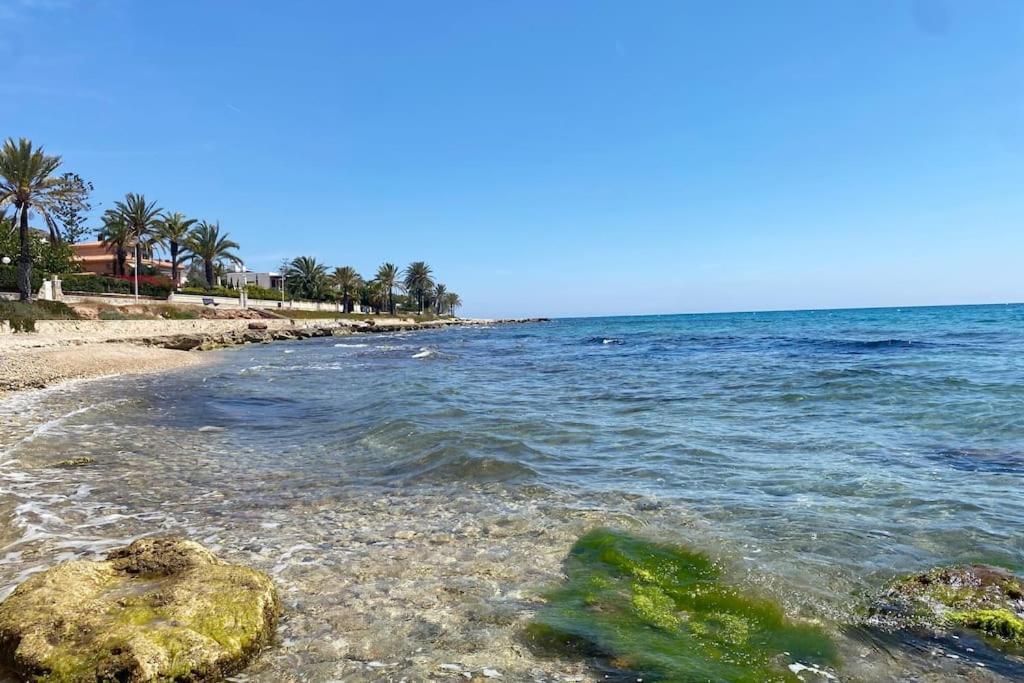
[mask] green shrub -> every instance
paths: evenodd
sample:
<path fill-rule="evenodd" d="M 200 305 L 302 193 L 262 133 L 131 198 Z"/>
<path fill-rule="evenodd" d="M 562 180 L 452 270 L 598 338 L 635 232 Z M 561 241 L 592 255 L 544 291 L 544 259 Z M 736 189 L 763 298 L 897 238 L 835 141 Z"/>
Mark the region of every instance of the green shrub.
<path fill-rule="evenodd" d="M 62 282 L 62 291 L 67 292 L 129 294 L 134 294 L 134 281 L 130 279 L 117 278 L 100 275 L 82 274 L 67 274 L 59 276 Z M 167 278 L 148 276 L 141 276 L 139 283 L 139 295 L 162 298 L 166 298 L 170 293 L 172 288 L 170 282 Z"/>
<path fill-rule="evenodd" d="M 193 287 L 186 287 L 179 290 L 184 294 L 212 297 L 213 296 L 238 298 L 239 294 L 237 290 L 220 287 L 208 289 Z"/>
<path fill-rule="evenodd" d="M 279 290 L 267 288 L 256 285 L 247 285 L 246 290 L 249 298 L 255 299 L 279 301 L 283 300 L 283 295 Z"/>
<path fill-rule="evenodd" d="M 14 292 L 18 291 L 17 280 L 17 266 L 13 265 L 0 265 L 0 291 Z M 42 286 L 43 276 L 39 268 L 33 268 L 31 279 L 31 288 L 33 293 L 37 292 Z"/>
<path fill-rule="evenodd" d="M 9 320 L 14 331 L 30 332 L 35 330 L 35 324 L 36 320 L 59 319 L 79 319 L 78 315 L 66 305 L 61 302 L 40 300 L 32 303 L 27 303 L 12 301 L 0 301 L 0 320 Z"/>

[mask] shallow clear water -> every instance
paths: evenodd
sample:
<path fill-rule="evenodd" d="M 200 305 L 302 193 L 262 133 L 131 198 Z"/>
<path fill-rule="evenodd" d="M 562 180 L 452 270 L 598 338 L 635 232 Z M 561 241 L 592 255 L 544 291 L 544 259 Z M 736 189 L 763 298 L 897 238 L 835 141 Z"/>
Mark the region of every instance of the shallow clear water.
<path fill-rule="evenodd" d="M 560 577 L 560 561 L 575 538 L 595 525 L 609 524 L 696 546 L 723 560 L 733 579 L 778 598 L 794 616 L 821 620 L 843 641 L 842 680 L 951 680 L 969 673 L 978 680 L 1006 680 L 975 661 L 951 659 L 931 646 L 904 651 L 843 628 L 858 621 L 869 594 L 895 574 L 953 562 L 984 561 L 1022 569 L 1024 549 L 1024 305 L 587 319 L 541 324 L 314 340 L 219 351 L 209 365 L 157 376 L 102 380 L 12 397 L 0 404 L 0 596 L 27 574 L 64 558 L 98 553 L 144 533 L 179 531 L 273 573 L 287 596 L 280 640 L 246 675 L 259 680 L 422 679 L 497 668 L 507 679 L 600 678 L 584 661 L 541 659 L 524 646 L 518 632 L 537 605 L 538 593 Z M 76 455 L 93 455 L 96 465 L 74 470 L 49 469 L 46 463 Z"/>

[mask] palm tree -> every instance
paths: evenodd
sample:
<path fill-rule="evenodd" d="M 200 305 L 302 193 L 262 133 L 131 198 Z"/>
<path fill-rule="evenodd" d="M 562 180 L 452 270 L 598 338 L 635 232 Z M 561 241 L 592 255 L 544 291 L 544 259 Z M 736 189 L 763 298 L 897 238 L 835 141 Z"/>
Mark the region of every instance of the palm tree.
<path fill-rule="evenodd" d="M 108 252 L 113 251 L 115 255 L 114 269 L 113 276 L 122 276 L 126 274 L 126 266 L 127 250 L 132 242 L 132 234 L 127 224 L 119 213 L 109 208 L 102 216 L 103 225 L 98 236 Z"/>
<path fill-rule="evenodd" d="M 462 301 L 458 294 L 449 291 L 444 297 L 444 304 L 449 314 L 450 315 L 454 316 L 457 308 L 462 306 Z"/>
<path fill-rule="evenodd" d="M 404 272 L 404 286 L 411 296 L 415 297 L 418 303 L 420 313 L 424 313 L 424 299 L 428 292 L 433 289 L 434 284 L 431 277 L 432 273 L 431 268 L 424 262 L 418 261 L 410 264 Z"/>
<path fill-rule="evenodd" d="M 331 277 L 331 282 L 336 289 L 342 294 L 344 313 L 350 313 L 352 309 L 351 305 L 351 301 L 353 294 L 357 293 L 363 282 L 362 278 L 355 269 L 349 266 L 337 267 Z"/>
<path fill-rule="evenodd" d="M 376 279 L 386 296 L 386 303 L 390 314 L 394 315 L 395 311 L 394 296 L 393 292 L 397 283 L 398 275 L 398 270 L 396 266 L 390 262 L 386 262 L 379 267 L 377 272 Z"/>
<path fill-rule="evenodd" d="M 433 293 L 433 300 L 435 313 L 439 315 L 443 313 L 443 308 L 445 304 L 445 298 L 447 294 L 447 289 L 445 285 L 441 283 L 437 283 L 434 288 Z"/>
<path fill-rule="evenodd" d="M 182 251 L 193 225 L 198 222 L 194 219 L 189 219 L 180 212 L 176 212 L 164 216 L 161 220 L 158 230 L 158 238 L 160 243 L 166 246 L 170 254 L 171 264 L 171 276 L 174 288 L 177 289 L 179 282 L 179 272 L 180 260 L 186 260 L 178 257 L 187 255 L 187 250 Z"/>
<path fill-rule="evenodd" d="M 385 289 L 379 281 L 375 279 L 365 284 L 360 293 L 365 303 L 372 307 L 378 311 L 382 311 L 388 306 L 388 298 Z"/>
<path fill-rule="evenodd" d="M 315 300 L 321 300 L 325 297 L 329 284 L 329 280 L 326 266 L 318 262 L 314 257 L 301 256 L 292 260 L 286 272 L 287 281 L 289 289 L 300 297 Z"/>
<path fill-rule="evenodd" d="M 157 239 L 157 231 L 160 224 L 160 216 L 162 209 L 156 206 L 156 202 L 147 202 L 142 194 L 128 193 L 123 201 L 117 201 L 114 206 L 113 211 L 119 215 L 127 227 L 134 244 L 134 270 L 137 276 L 141 269 L 144 249 L 151 251 Z M 138 296 L 138 281 L 136 277 L 134 295 Z"/>
<path fill-rule="evenodd" d="M 241 248 L 238 243 L 228 238 L 228 233 L 221 234 L 219 222 L 211 224 L 203 220 L 191 230 L 185 242 L 185 246 L 190 260 L 198 260 L 203 264 L 204 274 L 208 288 L 212 289 L 215 281 L 215 262 L 225 260 L 235 263 L 241 263 L 241 259 L 230 250 Z"/>
<path fill-rule="evenodd" d="M 28 301 L 31 296 L 31 273 L 33 260 L 29 247 L 29 215 L 32 210 L 42 217 L 49 228 L 52 240 L 59 240 L 59 232 L 51 215 L 59 200 L 68 200 L 70 193 L 69 187 L 62 178 L 53 176 L 62 161 L 61 157 L 46 155 L 41 147 L 35 147 L 27 138 L 22 138 L 16 143 L 13 138 L 8 138 L 0 151 L 0 208 L 14 207 L 14 223 L 20 216 L 19 237 L 20 250 L 17 276 L 20 301 Z"/>

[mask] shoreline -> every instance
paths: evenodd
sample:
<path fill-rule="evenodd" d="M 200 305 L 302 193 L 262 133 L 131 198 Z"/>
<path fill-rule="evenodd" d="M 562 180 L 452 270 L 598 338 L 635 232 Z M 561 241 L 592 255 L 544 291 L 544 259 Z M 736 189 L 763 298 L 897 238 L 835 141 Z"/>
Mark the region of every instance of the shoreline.
<path fill-rule="evenodd" d="M 453 326 L 484 326 L 546 321 L 540 318 L 501 320 L 462 319 L 425 321 L 390 317 L 379 320 L 289 320 L 247 319 L 184 321 L 174 320 L 114 321 L 46 320 L 37 322 L 37 332 L 0 334 L 0 401 L 18 392 L 47 388 L 75 380 L 161 372 L 200 364 L 206 360 L 197 352 L 252 344 L 335 336 L 440 329 Z"/>

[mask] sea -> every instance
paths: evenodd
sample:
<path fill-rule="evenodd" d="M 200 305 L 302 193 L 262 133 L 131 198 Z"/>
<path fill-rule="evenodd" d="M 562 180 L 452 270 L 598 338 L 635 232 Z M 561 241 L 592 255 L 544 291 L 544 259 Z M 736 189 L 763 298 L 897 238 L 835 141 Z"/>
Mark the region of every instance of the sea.
<path fill-rule="evenodd" d="M 206 354 L 202 365 L 159 374 L 102 378 L 12 395 L 0 402 L 0 599 L 29 575 L 66 559 L 93 558 L 143 535 L 179 533 L 271 574 L 282 591 L 284 613 L 276 641 L 237 680 L 282 681 L 389 680 L 609 680 L 609 669 L 580 654 L 536 652 L 522 630 L 560 579 L 567 550 L 587 530 L 605 526 L 697 549 L 717 559 L 737 586 L 780 603 L 792 618 L 819 623 L 839 641 L 843 661 L 821 680 L 874 681 L 1023 680 L 1022 659 L 990 657 L 970 647 L 886 637 L 862 627 L 871 598 L 894 577 L 947 564 L 985 562 L 1024 572 L 1024 304 L 559 319 L 549 322 L 326 338 L 241 347 Z M 96 461 L 81 468 L 53 468 L 57 460 L 85 456 Z"/>

